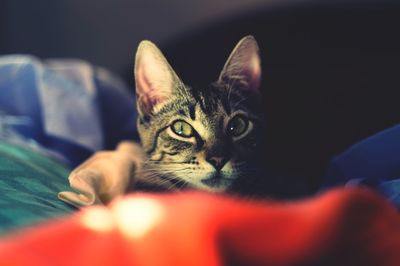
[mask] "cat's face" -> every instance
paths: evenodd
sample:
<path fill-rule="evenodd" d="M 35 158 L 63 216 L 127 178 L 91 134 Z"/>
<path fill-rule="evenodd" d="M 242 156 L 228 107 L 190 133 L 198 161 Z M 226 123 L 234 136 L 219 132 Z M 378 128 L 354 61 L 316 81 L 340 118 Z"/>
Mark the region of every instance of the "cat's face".
<path fill-rule="evenodd" d="M 258 90 L 261 70 L 257 44 L 253 37 L 249 36 L 242 39 L 235 48 L 225 65 L 217 82 L 207 88 L 195 89 L 185 86 L 177 76 L 155 45 L 147 41 L 142 42 L 139 46 L 136 57 L 135 70 L 137 101 L 139 115 L 138 128 L 143 147 L 149 157 L 141 174 L 151 182 L 178 188 L 183 185 L 210 191 L 222 191 L 227 189 L 233 182 L 237 178 L 250 169 L 251 161 L 259 139 L 261 135 L 262 123 Z"/>

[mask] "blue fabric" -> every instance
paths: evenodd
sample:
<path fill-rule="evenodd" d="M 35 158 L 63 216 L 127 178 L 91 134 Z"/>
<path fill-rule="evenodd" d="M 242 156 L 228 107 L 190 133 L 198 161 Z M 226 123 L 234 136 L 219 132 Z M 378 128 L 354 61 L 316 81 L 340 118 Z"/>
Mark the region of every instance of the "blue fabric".
<path fill-rule="evenodd" d="M 331 162 L 325 177 L 325 181 L 323 185 L 323 190 L 335 186 L 367 186 L 375 189 L 392 201 L 400 209 L 400 125 L 397 126 L 387 129 L 360 142 L 354 145 L 342 154 L 334 158 Z"/>
<path fill-rule="evenodd" d="M 57 192 L 70 190 L 67 178 L 71 168 L 80 163 L 95 151 L 101 149 L 113 149 L 122 139 L 137 140 L 136 123 L 136 110 L 134 97 L 120 80 L 105 70 L 79 60 L 49 60 L 44 62 L 30 56 L 13 55 L 15 56 L 0 56 L 0 234 L 47 219 L 71 213 L 76 209 L 57 199 Z"/>
<path fill-rule="evenodd" d="M 119 141 L 127 139 L 138 139 L 136 128 L 136 112 L 134 96 L 127 89 L 123 83 L 110 73 L 103 69 L 95 67 L 81 60 L 50 60 L 43 62 L 32 56 L 13 55 L 0 57 L 0 123 L 2 130 L 9 128 L 29 140 L 39 145 L 64 156 L 72 166 L 77 165 L 97 150 L 114 148 Z"/>

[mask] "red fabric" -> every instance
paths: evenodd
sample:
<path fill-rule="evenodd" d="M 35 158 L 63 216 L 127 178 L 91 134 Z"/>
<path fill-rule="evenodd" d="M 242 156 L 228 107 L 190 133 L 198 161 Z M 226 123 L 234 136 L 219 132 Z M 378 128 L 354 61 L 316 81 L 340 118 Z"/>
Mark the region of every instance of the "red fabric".
<path fill-rule="evenodd" d="M 199 193 L 185 193 L 170 195 L 158 195 L 146 194 L 130 195 L 113 203 L 109 209 L 101 207 L 93 207 L 82 211 L 76 215 L 19 232 L 2 239 L 0 243 L 0 265 L 203 265 L 367 265 L 400 265 L 400 218 L 396 210 L 382 198 L 372 192 L 362 189 L 348 189 L 333 191 L 309 200 L 289 203 L 276 203 L 269 201 L 253 201 Z M 149 222 L 153 226 L 134 232 L 143 225 L 137 224 L 138 217 L 128 217 L 134 212 L 144 215 L 139 217 Z M 139 203 L 155 214 L 149 216 L 137 207 Z M 137 229 L 130 232 L 130 224 Z M 128 221 L 128 233 L 126 225 L 121 220 Z M 128 209 L 119 207 L 125 204 Z"/>

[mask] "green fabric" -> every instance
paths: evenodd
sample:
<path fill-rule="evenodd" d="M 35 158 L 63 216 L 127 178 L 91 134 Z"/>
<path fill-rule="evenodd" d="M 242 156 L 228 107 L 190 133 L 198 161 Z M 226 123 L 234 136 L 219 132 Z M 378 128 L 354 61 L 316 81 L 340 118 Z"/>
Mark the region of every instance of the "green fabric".
<path fill-rule="evenodd" d="M 57 198 L 57 193 L 60 191 L 70 190 L 67 177 L 70 170 L 64 165 L 38 152 L 18 146 L 0 142 L 0 234 L 19 227 L 39 222 L 43 220 L 70 213 L 77 209 L 64 203 Z"/>

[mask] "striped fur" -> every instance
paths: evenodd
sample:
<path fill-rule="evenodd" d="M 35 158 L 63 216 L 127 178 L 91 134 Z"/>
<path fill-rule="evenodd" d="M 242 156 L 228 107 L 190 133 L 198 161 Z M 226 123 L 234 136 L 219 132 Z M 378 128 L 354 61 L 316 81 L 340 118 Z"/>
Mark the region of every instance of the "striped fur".
<path fill-rule="evenodd" d="M 241 40 L 232 53 L 224 67 L 219 80 L 206 88 L 192 88 L 183 84 L 169 65 L 158 49 L 146 40 L 145 48 L 139 46 L 135 68 L 138 109 L 139 116 L 138 127 L 142 145 L 148 157 L 141 174 L 141 182 L 156 184 L 169 190 L 173 190 L 188 187 L 210 191 L 223 191 L 229 188 L 237 178 L 252 170 L 250 167 L 263 131 L 263 121 L 258 87 L 259 81 L 259 61 L 255 63 L 254 58 L 258 59 L 258 47 L 253 37 L 247 36 Z M 174 132 L 172 125 L 177 121 L 184 121 L 193 128 L 193 136 L 185 137 Z M 247 123 L 247 129 L 239 136 L 232 135 L 230 128 L 234 128 L 232 120 L 239 118 Z"/>

